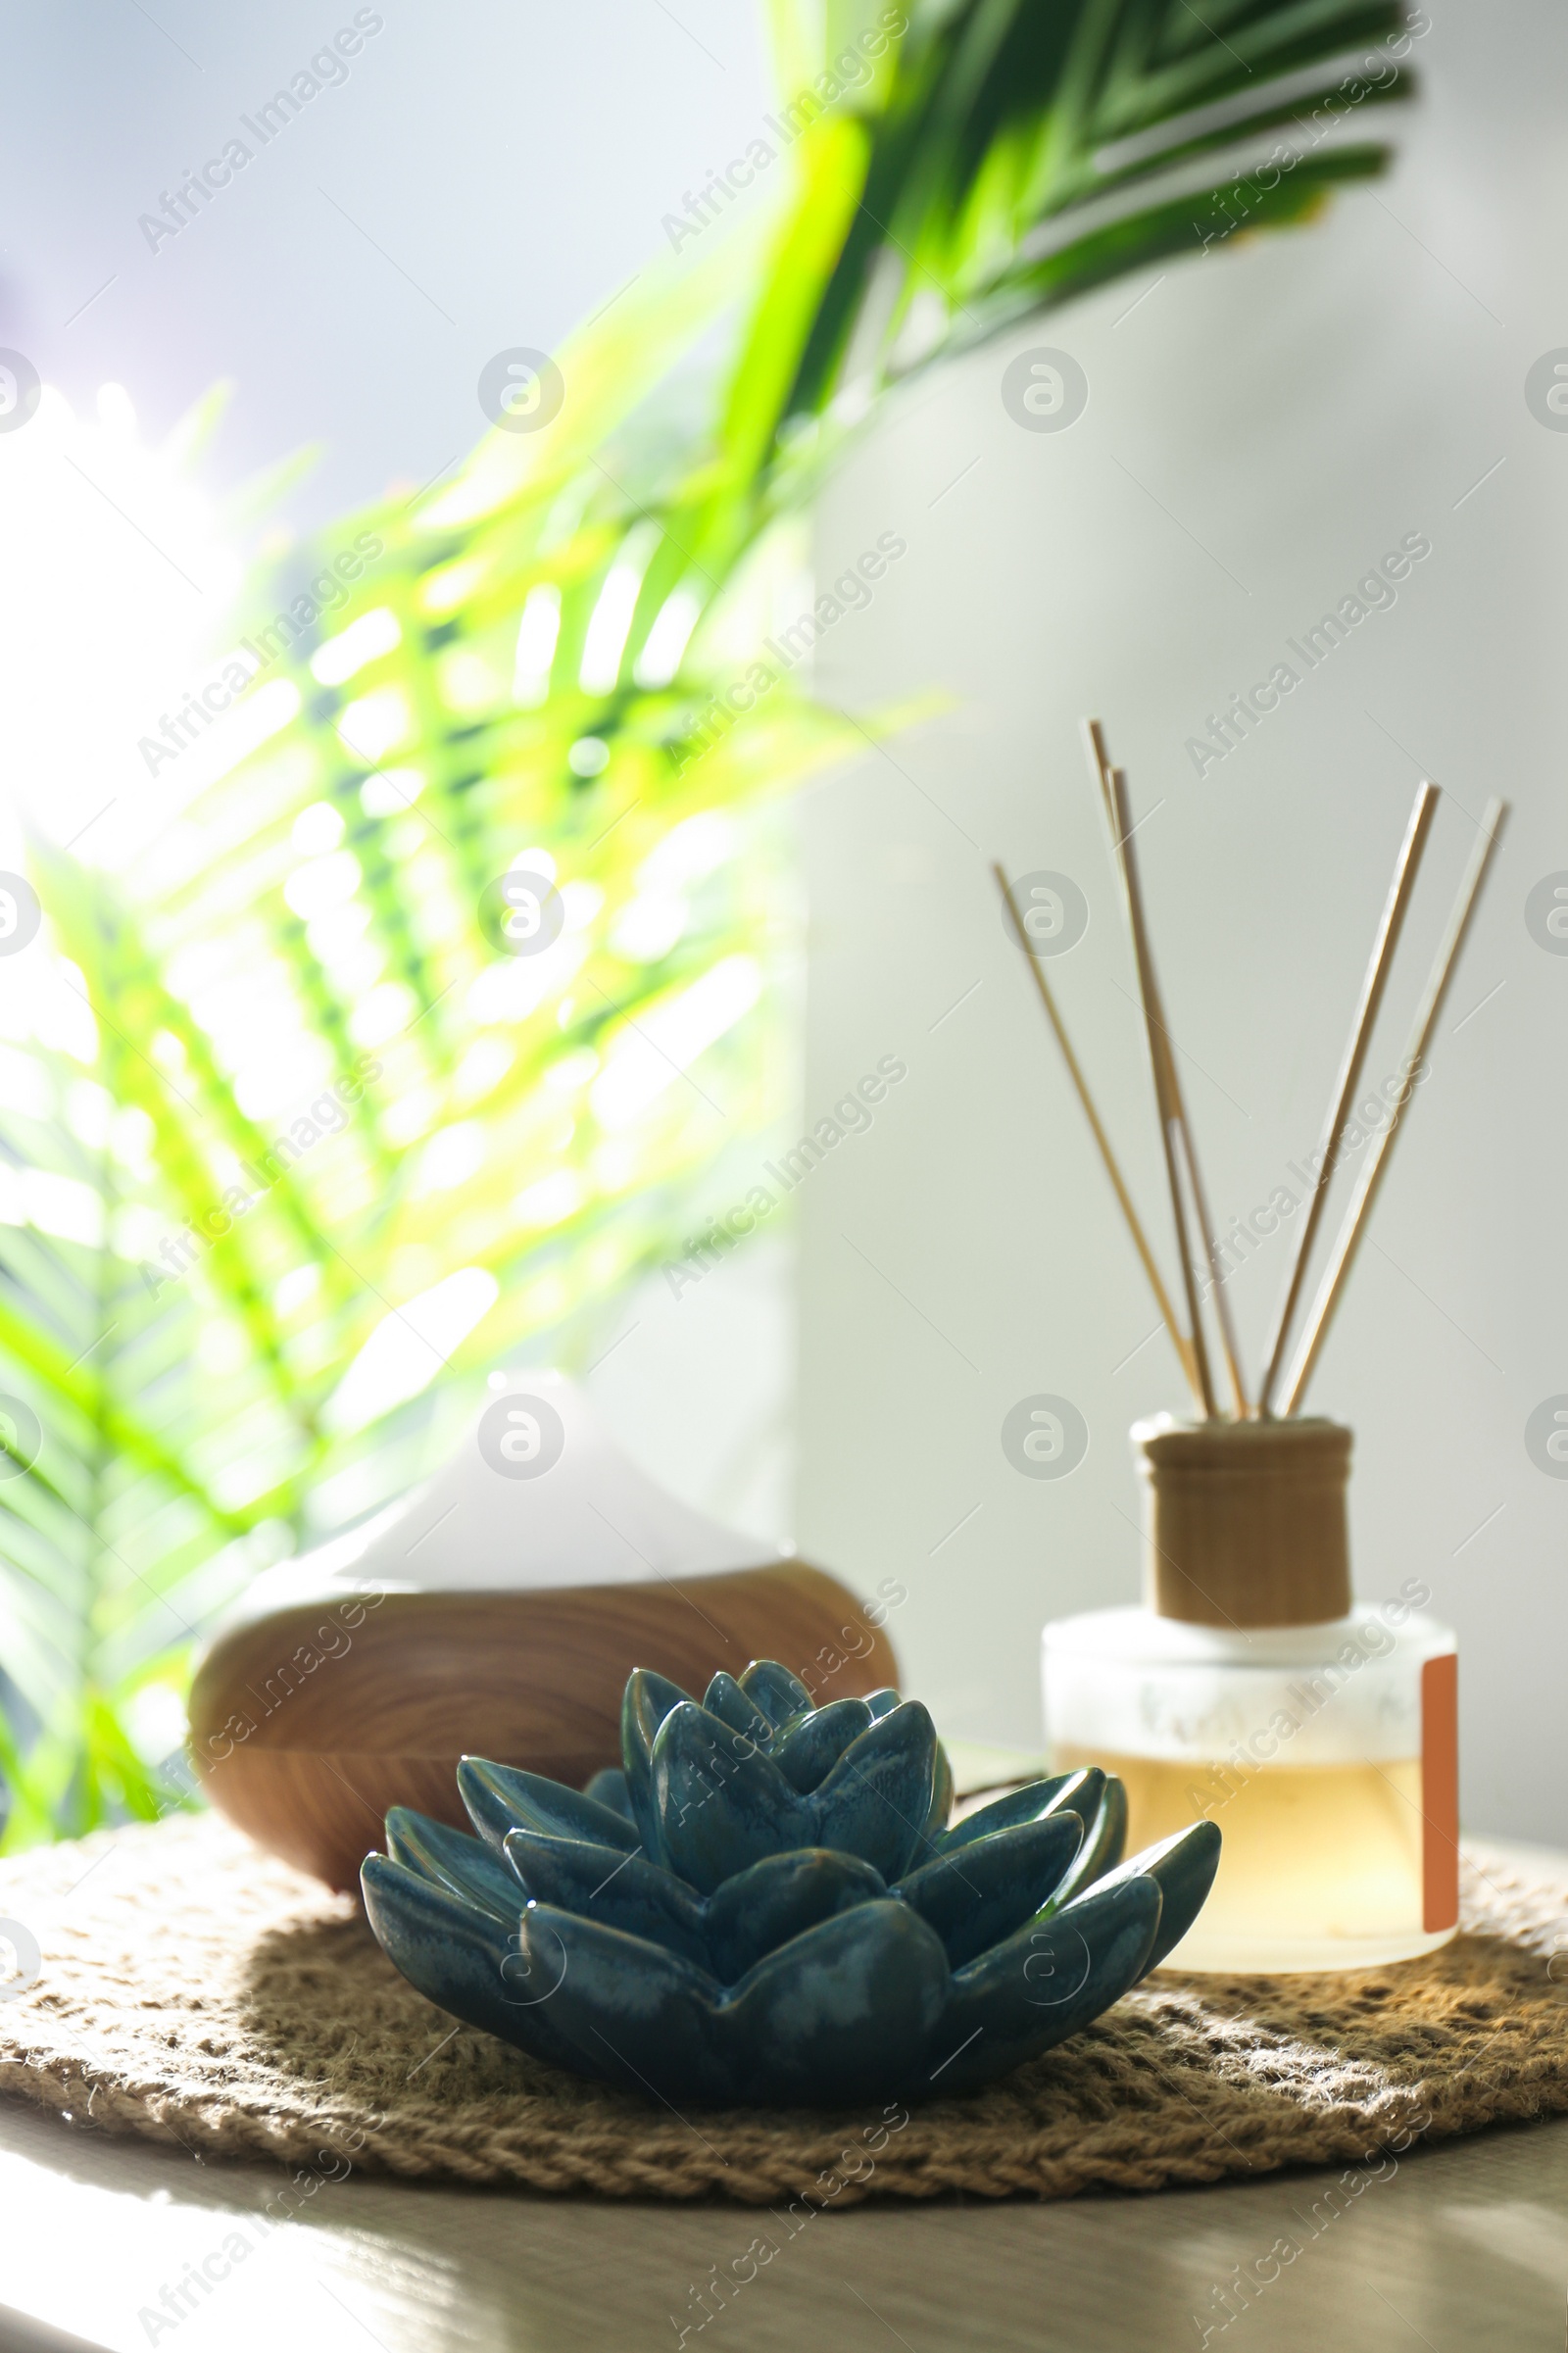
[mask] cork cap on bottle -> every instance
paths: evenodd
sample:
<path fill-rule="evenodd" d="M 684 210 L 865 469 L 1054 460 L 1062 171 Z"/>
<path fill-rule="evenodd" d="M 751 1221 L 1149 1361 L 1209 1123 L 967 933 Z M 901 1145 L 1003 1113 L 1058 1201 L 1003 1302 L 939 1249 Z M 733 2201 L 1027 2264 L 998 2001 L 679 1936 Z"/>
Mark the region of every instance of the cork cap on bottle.
<path fill-rule="evenodd" d="M 1347 1493 L 1352 1433 L 1324 1417 L 1296 1417 L 1274 1420 L 1180 1422 L 1164 1415 L 1132 1426 L 1133 1450 L 1144 1486 L 1148 1605 L 1163 1616 L 1226 1629 L 1321 1623 L 1345 1616 L 1350 1608 Z"/>

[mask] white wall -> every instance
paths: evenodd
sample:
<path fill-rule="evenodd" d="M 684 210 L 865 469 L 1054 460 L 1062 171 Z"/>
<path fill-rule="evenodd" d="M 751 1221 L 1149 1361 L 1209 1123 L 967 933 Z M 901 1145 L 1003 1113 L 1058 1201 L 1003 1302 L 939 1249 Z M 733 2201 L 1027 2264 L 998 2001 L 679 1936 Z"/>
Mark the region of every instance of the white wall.
<path fill-rule="evenodd" d="M 813 1119 L 883 1053 L 904 1056 L 910 1075 L 804 1187 L 800 1537 L 866 1584 L 897 1571 L 912 1594 L 891 1625 L 910 1681 L 959 1735 L 1038 1739 L 1037 1637 L 1044 1617 L 1136 1594 L 1138 1555 L 1128 1421 L 1182 1398 L 1152 1309 L 993 894 L 986 859 L 1072 874 L 1092 907 L 1084 942 L 1049 967 L 1151 1221 L 1167 1233 L 1128 963 L 1076 733 L 1080 713 L 1099 712 L 1131 778 L 1167 1001 L 1215 1211 L 1248 1213 L 1314 1144 L 1413 786 L 1427 770 L 1447 792 L 1370 1075 L 1395 1071 L 1410 1010 L 1488 792 L 1514 797 L 1512 828 L 1311 1402 L 1355 1427 L 1352 1538 L 1360 1592 L 1376 1598 L 1416 1572 L 1460 1631 L 1465 1815 L 1476 1828 L 1568 1841 L 1564 1557 L 1568 1490 L 1526 1457 L 1526 1415 L 1568 1384 L 1568 1295 L 1562 1247 L 1568 963 L 1526 934 L 1526 892 L 1568 860 L 1559 706 L 1568 441 L 1526 412 L 1526 368 L 1568 337 L 1562 250 L 1568 161 L 1560 114 L 1568 26 L 1543 0 L 1468 1 L 1415 46 L 1427 99 L 1396 123 L 1404 159 L 1388 184 L 1344 198 L 1322 226 L 1188 263 L 1106 292 L 923 385 L 837 483 L 821 522 L 825 578 L 891 527 L 910 552 L 824 644 L 820 685 L 860 710 L 939 682 L 954 707 L 812 797 L 806 819 L 812 924 L 806 1112 Z M 1430 536 L 1432 555 L 1242 746 L 1200 777 L 1183 744 L 1409 531 Z M 1030 1392 L 1065 1394 L 1089 1422 L 1088 1459 L 1059 1483 L 1017 1476 L 999 1444 L 1004 1414 Z M 1006 361 L 1040 344 L 1066 347 L 1089 374 L 1088 412 L 1065 432 L 1020 430 L 999 395 Z M 1231 1287 L 1254 1366 L 1286 1258 L 1277 1237 Z"/>

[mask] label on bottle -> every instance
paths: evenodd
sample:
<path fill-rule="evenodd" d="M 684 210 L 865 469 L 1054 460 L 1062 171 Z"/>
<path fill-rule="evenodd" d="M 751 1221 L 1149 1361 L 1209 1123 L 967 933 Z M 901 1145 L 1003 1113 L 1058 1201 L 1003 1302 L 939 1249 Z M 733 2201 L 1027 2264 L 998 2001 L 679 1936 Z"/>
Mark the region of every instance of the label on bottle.
<path fill-rule="evenodd" d="M 1457 1657 L 1451 1653 L 1427 1660 L 1421 1670 L 1424 1927 L 1429 1934 L 1454 1928 L 1458 1918 Z"/>

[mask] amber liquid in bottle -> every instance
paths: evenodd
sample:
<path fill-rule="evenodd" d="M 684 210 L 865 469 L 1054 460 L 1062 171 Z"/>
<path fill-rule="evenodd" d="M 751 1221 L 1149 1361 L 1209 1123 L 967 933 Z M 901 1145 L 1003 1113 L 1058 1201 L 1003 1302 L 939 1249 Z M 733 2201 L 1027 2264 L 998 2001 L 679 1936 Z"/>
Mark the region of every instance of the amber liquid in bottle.
<path fill-rule="evenodd" d="M 1060 1746 L 1054 1752 L 1056 1771 L 1093 1762 L 1123 1779 L 1129 1797 L 1128 1852 L 1134 1852 L 1185 1827 L 1201 1813 L 1219 1824 L 1224 1841 L 1215 1882 L 1202 1912 L 1166 1966 L 1290 1969 L 1344 1965 L 1361 1943 L 1383 1950 L 1423 1914 L 1422 1775 L 1420 1758 L 1253 1767 L 1228 1762 L 1173 1761 Z"/>

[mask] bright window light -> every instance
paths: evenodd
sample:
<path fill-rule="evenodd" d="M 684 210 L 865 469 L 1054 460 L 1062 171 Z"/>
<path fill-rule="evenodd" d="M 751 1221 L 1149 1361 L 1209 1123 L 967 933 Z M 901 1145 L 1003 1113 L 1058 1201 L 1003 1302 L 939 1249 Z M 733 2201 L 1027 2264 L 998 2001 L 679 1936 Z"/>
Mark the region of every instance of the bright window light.
<path fill-rule="evenodd" d="M 685 901 L 672 895 L 645 893 L 633 899 L 618 914 L 609 934 L 609 944 L 615 955 L 637 962 L 654 962 L 665 956 L 680 938 L 686 926 L 688 911 Z"/>
<path fill-rule="evenodd" d="M 327 856 L 316 858 L 295 868 L 284 884 L 283 897 L 292 911 L 306 921 L 351 899 L 363 879 L 359 860 L 349 851 L 336 851 Z"/>
<path fill-rule="evenodd" d="M 530 707 L 542 702 L 548 693 L 550 671 L 559 635 L 562 593 L 554 583 L 539 583 L 529 591 L 520 615 L 514 660 L 514 700 Z"/>
<path fill-rule="evenodd" d="M 53 1089 L 43 1065 L 32 1056 L 10 1047 L 0 1047 L 0 1107 L 20 1112 L 39 1121 L 48 1118 L 53 1107 Z"/>
<path fill-rule="evenodd" d="M 175 425 L 161 446 L 140 439 L 131 403 L 121 386 L 104 386 L 94 418 L 79 417 L 56 388 L 46 385 L 25 430 L 0 437 L 0 642 L 5 645 L 7 689 L 0 707 L 0 773 L 40 831 L 90 863 L 116 864 L 123 855 L 115 828 L 144 828 L 163 819 L 163 791 L 207 751 L 206 726 L 175 755 L 162 726 L 217 678 L 206 650 L 232 627 L 228 613 L 243 570 L 238 556 L 222 544 L 220 516 L 183 472 L 190 421 Z"/>
<path fill-rule="evenodd" d="M 350 1035 L 358 1046 L 368 1049 L 383 1044 L 409 1026 L 418 1008 L 414 991 L 404 982 L 388 981 L 373 987 L 355 1008 L 349 1019 Z"/>
<path fill-rule="evenodd" d="M 341 842 L 346 829 L 344 817 L 336 807 L 326 802 L 317 802 L 301 811 L 294 821 L 291 833 L 292 848 L 303 857 L 316 857 L 335 850 Z"/>
<path fill-rule="evenodd" d="M 473 714 L 490 708 L 502 699 L 506 684 L 484 657 L 472 648 L 457 647 L 448 650 L 436 662 L 436 677 L 441 698 L 448 709 L 461 716 Z"/>
<path fill-rule="evenodd" d="M 402 631 L 396 615 L 389 608 L 380 607 L 359 615 L 345 630 L 321 644 L 311 659 L 310 669 L 318 681 L 328 686 L 342 684 L 374 660 L 394 650 L 401 643 Z"/>
<path fill-rule="evenodd" d="M 363 1429 L 393 1407 L 420 1394 L 445 1369 L 448 1359 L 479 1323 L 499 1297 L 499 1286 L 489 1271 L 470 1266 L 456 1272 L 389 1313 L 376 1326 L 326 1403 L 322 1416 L 324 1427 L 339 1435 Z"/>
<path fill-rule="evenodd" d="M 444 615 L 460 607 L 478 585 L 489 568 L 489 558 L 469 558 L 457 561 L 434 570 L 425 577 L 419 591 L 419 602 L 425 612 L 434 615 Z"/>
<path fill-rule="evenodd" d="M 651 628 L 633 670 L 637 685 L 653 689 L 666 684 L 675 676 L 701 610 L 698 599 L 687 590 L 677 589 L 665 600 Z"/>
<path fill-rule="evenodd" d="M 412 767 L 396 767 L 371 772 L 361 785 L 361 804 L 367 815 L 379 818 L 394 816 L 410 808 L 424 787 L 425 777 L 422 771 Z"/>
<path fill-rule="evenodd" d="M 512 1066 L 514 1059 L 514 1049 L 509 1041 L 495 1033 L 479 1036 L 466 1051 L 454 1076 L 453 1092 L 458 1103 L 476 1103 L 492 1092 Z"/>
<path fill-rule="evenodd" d="M 509 871 L 522 871 L 543 875 L 553 882 L 558 873 L 557 862 L 552 853 L 541 845 L 519 850 L 512 858 Z"/>
<path fill-rule="evenodd" d="M 239 763 L 290 723 L 302 708 L 299 692 L 289 679 L 273 679 L 243 699 L 182 756 L 178 767 L 164 780 L 181 807 L 237 767 Z"/>
<path fill-rule="evenodd" d="M 608 572 L 585 632 L 578 683 L 586 693 L 609 693 L 615 684 L 654 535 L 645 529 L 631 537 Z"/>
<path fill-rule="evenodd" d="M 104 1236 L 104 1205 L 98 1192 L 85 1183 L 40 1170 L 0 1163 L 0 1223 L 16 1226 L 30 1226 L 43 1233 L 93 1248 L 101 1247 Z"/>
<path fill-rule="evenodd" d="M 433 1134 L 420 1152 L 411 1190 L 416 1198 L 459 1188 L 478 1171 L 485 1158 L 485 1132 L 482 1123 L 471 1120 L 454 1124 Z"/>
<path fill-rule="evenodd" d="M 737 842 L 736 828 L 732 820 L 720 812 L 705 810 L 683 821 L 662 840 L 641 864 L 638 880 L 644 889 L 654 891 L 680 890 L 706 877 L 734 855 Z"/>
<path fill-rule="evenodd" d="M 364 900 L 352 899 L 331 907 L 309 920 L 307 927 L 307 942 L 313 955 L 321 963 L 329 966 L 347 959 L 359 947 L 372 920 L 372 910 Z"/>
<path fill-rule="evenodd" d="M 685 991 L 664 1001 L 618 1034 L 602 1073 L 591 1091 L 590 1103 L 601 1126 L 611 1132 L 627 1127 L 719 1038 L 744 1017 L 760 997 L 761 975 L 754 958 L 739 955 L 726 957 Z"/>
<path fill-rule="evenodd" d="M 83 1078 L 72 1082 L 66 1093 L 65 1123 L 74 1137 L 89 1150 L 101 1151 L 108 1143 L 114 1107 L 113 1100 L 106 1089 L 95 1081 Z"/>
<path fill-rule="evenodd" d="M 281 1319 L 286 1319 L 316 1295 L 319 1288 L 320 1278 L 319 1268 L 314 1262 L 308 1262 L 293 1269 L 282 1277 L 273 1289 L 272 1303 L 274 1313 Z"/>
<path fill-rule="evenodd" d="M 529 957 L 506 957 L 482 970 L 468 990 L 466 1002 L 471 1018 L 483 1025 L 523 1021 L 572 978 L 588 951 L 583 934 L 564 934 L 551 948 Z"/>
<path fill-rule="evenodd" d="M 386 753 L 407 740 L 413 729 L 413 715 L 406 696 L 400 687 L 388 686 L 376 689 L 345 706 L 337 724 L 338 737 L 348 751 L 371 765 L 377 764 Z"/>
<path fill-rule="evenodd" d="M 239 1067 L 233 1081 L 235 1100 L 247 1118 L 269 1122 L 301 1116 L 313 1096 L 330 1081 L 333 1071 L 331 1051 L 324 1040 L 299 1032 L 284 1037 L 273 1050 L 253 1055 Z"/>
<path fill-rule="evenodd" d="M 594 1076 L 599 1066 L 599 1057 L 592 1048 L 582 1048 L 564 1055 L 547 1066 L 543 1074 L 544 1083 L 558 1094 L 569 1095 L 578 1091 Z"/>
<path fill-rule="evenodd" d="M 586 1198 L 586 1190 L 580 1177 L 574 1171 L 563 1169 L 535 1182 L 517 1195 L 513 1204 L 514 1212 L 524 1227 L 544 1229 L 562 1222 L 576 1212 Z"/>

